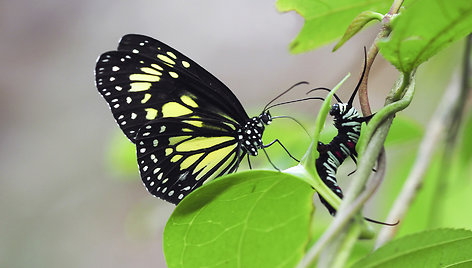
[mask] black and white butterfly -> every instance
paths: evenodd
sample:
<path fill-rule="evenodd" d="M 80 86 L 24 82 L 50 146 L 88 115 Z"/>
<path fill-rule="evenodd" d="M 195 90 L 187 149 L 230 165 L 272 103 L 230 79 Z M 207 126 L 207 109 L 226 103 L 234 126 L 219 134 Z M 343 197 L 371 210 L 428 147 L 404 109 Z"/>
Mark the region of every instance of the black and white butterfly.
<path fill-rule="evenodd" d="M 143 182 L 150 193 L 172 203 L 177 204 L 188 194 L 205 182 L 222 175 L 233 172 L 237 169 L 241 161 L 246 155 L 256 156 L 258 151 L 276 142 L 281 143 L 277 140 L 267 145 L 262 144 L 262 136 L 266 125 L 271 124 L 272 118 L 266 106 L 260 115 L 250 118 L 239 101 L 229 88 L 195 62 L 169 46 L 148 36 L 130 34 L 122 37 L 117 50 L 103 53 L 97 61 L 95 72 L 97 88 L 108 104 L 116 121 L 129 140 L 136 144 L 138 165 Z"/>

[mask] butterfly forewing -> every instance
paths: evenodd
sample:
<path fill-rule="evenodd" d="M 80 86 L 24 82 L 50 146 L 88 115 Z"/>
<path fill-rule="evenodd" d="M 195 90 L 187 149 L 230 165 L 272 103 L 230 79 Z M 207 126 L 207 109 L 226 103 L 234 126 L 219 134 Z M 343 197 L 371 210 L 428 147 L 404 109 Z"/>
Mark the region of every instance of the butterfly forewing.
<path fill-rule="evenodd" d="M 221 124 L 217 121 L 195 116 L 183 116 L 174 118 L 162 118 L 149 123 L 141 128 L 136 138 L 138 162 L 141 175 L 144 184 L 150 193 L 168 201 L 177 204 L 184 197 L 194 189 L 200 186 L 206 181 L 223 174 L 233 169 L 237 163 L 237 159 L 240 154 L 240 147 L 234 134 L 230 127 Z"/>
<path fill-rule="evenodd" d="M 125 51 L 139 54 L 160 62 L 164 68 L 168 67 L 178 74 L 182 76 L 181 79 L 188 81 L 189 85 L 193 87 L 191 91 L 202 89 L 200 93 L 211 99 L 218 95 L 216 101 L 221 104 L 220 108 L 233 119 L 237 120 L 241 124 L 245 122 L 248 118 L 247 114 L 239 101 L 230 89 L 214 76 L 192 60 L 178 51 L 163 43 L 150 37 L 136 34 L 129 34 L 122 37 L 119 44 L 118 51 Z"/>

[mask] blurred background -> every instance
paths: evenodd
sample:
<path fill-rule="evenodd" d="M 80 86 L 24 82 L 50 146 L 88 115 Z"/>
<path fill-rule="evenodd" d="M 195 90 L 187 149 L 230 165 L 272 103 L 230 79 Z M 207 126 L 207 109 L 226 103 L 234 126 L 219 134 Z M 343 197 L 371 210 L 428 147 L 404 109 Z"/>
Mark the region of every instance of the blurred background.
<path fill-rule="evenodd" d="M 103 52 L 116 49 L 121 36 L 128 33 L 146 34 L 162 41 L 184 53 L 216 76 L 232 89 L 251 115 L 258 114 L 266 103 L 280 92 L 300 81 L 307 81 L 311 84 L 295 91 L 285 100 L 303 97 L 308 89 L 321 86 L 332 87 L 350 71 L 351 77 L 339 92 L 342 99 L 347 99 L 358 79 L 363 60 L 362 48 L 371 44 L 378 30 L 377 26 L 371 27 L 355 37 L 335 53 L 331 53 L 333 44 L 309 53 L 292 55 L 288 51 L 288 45 L 303 25 L 303 19 L 293 12 L 282 14 L 277 12 L 274 1 L 161 1 L 89 1 L 18 1 L 8 0 L 1 3 L 0 18 L 0 267 L 165 267 L 162 245 L 162 235 L 165 224 L 174 207 L 148 194 L 140 181 L 135 161 L 124 150 L 133 150 L 116 125 L 106 104 L 94 86 L 95 59 Z M 461 44 L 456 44 L 432 60 L 427 75 L 417 74 L 423 80 L 411 108 L 403 112 L 420 126 L 425 125 L 461 57 Z M 374 111 L 383 106 L 385 96 L 399 74 L 379 56 L 369 78 L 370 98 Z M 272 115 L 289 114 L 305 122 L 310 130 L 320 103 L 313 102 L 273 110 Z M 305 137 L 306 143 L 296 154 L 300 157 L 309 142 Z M 130 158 L 119 166 L 121 153 Z M 279 121 L 279 128 L 293 123 Z M 349 173 L 354 167 L 351 163 L 343 174 Z M 284 168 L 295 163 L 288 162 L 279 164 Z M 319 212 L 329 219 L 325 210 L 320 208 Z M 287 142 L 298 147 L 297 139 Z M 303 136 L 303 130 L 293 128 Z"/>

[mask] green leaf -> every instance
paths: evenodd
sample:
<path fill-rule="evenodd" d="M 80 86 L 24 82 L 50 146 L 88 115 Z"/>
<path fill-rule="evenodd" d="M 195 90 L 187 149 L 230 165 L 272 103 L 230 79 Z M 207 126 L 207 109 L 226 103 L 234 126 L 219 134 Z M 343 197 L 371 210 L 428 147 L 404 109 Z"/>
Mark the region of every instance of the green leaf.
<path fill-rule="evenodd" d="M 349 0 L 333 0 L 329 1 L 311 0 L 278 0 L 276 4 L 279 11 L 284 12 L 294 10 L 305 18 L 305 23 L 299 34 L 291 44 L 290 49 L 292 53 L 299 53 L 308 51 L 329 43 L 341 37 L 353 19 L 360 13 L 369 10 L 381 13 L 386 13 L 391 2 L 386 0 L 361 0 L 357 1 Z"/>
<path fill-rule="evenodd" d="M 312 200 L 314 192 L 310 185 L 292 175 L 273 171 L 247 171 L 222 177 L 199 188 L 190 194 L 178 205 L 167 223 L 164 233 L 164 250 L 168 267 L 293 267 L 303 256 L 305 247 L 310 237 L 310 225 L 312 213 L 314 209 Z"/>
<path fill-rule="evenodd" d="M 452 1 L 434 0 L 416 0 L 401 12 L 401 14 L 391 21 L 392 32 L 390 36 L 384 40 L 380 41 L 379 45 L 382 55 L 389 61 L 399 70 L 405 73 L 409 73 L 421 64 L 437 53 L 452 42 L 461 38 L 469 34 L 472 30 L 472 1 L 468 0 L 456 0 Z"/>
<path fill-rule="evenodd" d="M 340 40 L 335 46 L 332 51 L 334 52 L 335 51 L 339 48 L 352 37 L 356 34 L 365 26 L 370 22 L 373 20 L 381 21 L 383 17 L 383 15 L 379 13 L 370 11 L 364 11 L 354 18 L 354 19 L 348 27 L 346 31 Z"/>
<path fill-rule="evenodd" d="M 472 232 L 467 230 L 445 229 L 436 229 L 438 230 L 427 231 L 404 237 L 393 241 L 380 248 L 365 258 L 353 265 L 352 268 L 384 267 L 382 268 L 395 267 L 444 267 L 472 261 Z"/>

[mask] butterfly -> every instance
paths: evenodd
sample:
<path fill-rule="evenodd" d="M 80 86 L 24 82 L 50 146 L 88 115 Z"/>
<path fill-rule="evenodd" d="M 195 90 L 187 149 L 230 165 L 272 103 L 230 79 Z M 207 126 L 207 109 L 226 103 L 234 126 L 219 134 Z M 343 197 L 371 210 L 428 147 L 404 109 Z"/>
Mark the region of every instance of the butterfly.
<path fill-rule="evenodd" d="M 263 149 L 277 142 L 284 148 L 278 139 L 264 146 L 262 136 L 266 125 L 270 124 L 273 119 L 266 106 L 260 115 L 250 118 L 239 101 L 230 89 L 210 73 L 193 61 L 168 45 L 147 36 L 135 34 L 129 34 L 122 37 L 117 50 L 104 53 L 98 58 L 95 71 L 96 87 L 108 104 L 117 123 L 128 139 L 136 145 L 138 165 L 143 184 L 151 194 L 172 203 L 177 204 L 188 194 L 206 182 L 222 175 L 235 172 L 244 156 L 257 156 L 259 149 Z"/>

